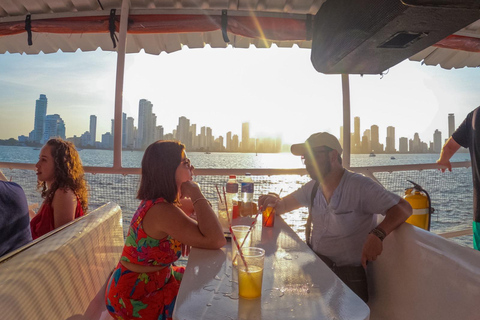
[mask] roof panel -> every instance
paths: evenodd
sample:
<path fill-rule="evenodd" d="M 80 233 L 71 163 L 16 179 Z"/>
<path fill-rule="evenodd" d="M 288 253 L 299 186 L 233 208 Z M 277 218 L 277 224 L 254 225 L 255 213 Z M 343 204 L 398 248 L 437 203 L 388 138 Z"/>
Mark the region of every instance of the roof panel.
<path fill-rule="evenodd" d="M 326 0 L 202 0 L 130 0 L 132 10 L 141 9 L 205 9 L 250 10 L 265 12 L 284 13 L 315 14 Z M 34 54 L 41 52 L 56 52 L 60 49 L 65 52 L 74 52 L 80 49 L 84 51 L 92 51 L 98 48 L 108 51 L 115 51 L 109 34 L 48 34 L 33 32 L 33 46 L 28 46 L 26 33 L 9 36 L 0 36 L 0 53 L 11 52 Z M 162 52 L 173 52 L 181 49 L 183 45 L 193 48 L 200 48 L 208 44 L 214 48 L 224 48 L 228 45 L 224 42 L 221 31 L 195 33 L 171 34 L 127 35 L 127 53 L 139 52 L 143 48 L 147 53 L 158 54 Z M 0 0 L 0 23 L 9 19 L 17 19 L 23 23 L 26 14 L 52 14 L 68 12 L 90 15 L 94 13 L 102 13 L 98 0 Z M 458 68 L 466 66 L 480 66 L 480 52 L 469 52 L 432 46 L 413 56 L 410 60 L 421 61 L 429 65 L 440 65 L 445 68 Z M 257 47 L 270 47 L 274 42 L 279 47 L 290 47 L 295 44 L 302 48 L 311 48 L 311 41 L 275 41 L 247 38 L 229 33 L 230 44 L 239 48 L 248 48 L 252 43 Z M 480 39 L 480 20 L 455 33 L 456 34 Z M 121 8 L 122 0 L 100 0 L 105 13 L 111 8 Z"/>

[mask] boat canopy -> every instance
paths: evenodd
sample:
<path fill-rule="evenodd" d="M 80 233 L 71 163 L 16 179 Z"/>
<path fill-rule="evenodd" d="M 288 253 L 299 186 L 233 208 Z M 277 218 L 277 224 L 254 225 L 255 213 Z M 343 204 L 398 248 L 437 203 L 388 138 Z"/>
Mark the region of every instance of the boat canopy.
<path fill-rule="evenodd" d="M 325 0 L 299 0 L 293 1 L 267 0 L 243 0 L 233 1 L 211 0 L 200 1 L 158 0 L 79 0 L 72 1 L 55 0 L 0 0 L 0 53 L 22 53 L 30 54 L 62 52 L 93 51 L 99 48 L 105 51 L 116 51 L 122 9 L 128 11 L 128 22 L 125 53 L 136 53 L 142 50 L 150 54 L 170 53 L 182 49 L 185 45 L 189 48 L 202 48 L 207 45 L 216 48 L 223 48 L 229 45 L 238 48 L 247 48 L 253 45 L 258 48 L 268 48 L 274 44 L 280 47 L 291 47 L 295 45 L 304 48 L 312 48 L 312 21 Z M 430 65 L 440 65 L 446 69 L 480 66 L 480 19 L 413 55 L 410 59 Z M 361 0 L 373 6 L 384 0 Z"/>

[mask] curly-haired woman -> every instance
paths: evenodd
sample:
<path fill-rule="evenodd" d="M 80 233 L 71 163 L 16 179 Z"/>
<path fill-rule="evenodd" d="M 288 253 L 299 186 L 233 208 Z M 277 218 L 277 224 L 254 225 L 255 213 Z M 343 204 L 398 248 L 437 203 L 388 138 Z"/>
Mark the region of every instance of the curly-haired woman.
<path fill-rule="evenodd" d="M 192 179 L 193 167 L 186 155 L 183 144 L 173 141 L 157 141 L 147 148 L 143 157 L 141 180 L 137 196 L 142 201 L 132 219 L 121 258 L 107 285 L 105 297 L 107 309 L 115 319 L 156 319 L 171 319 L 184 267 L 173 266 L 173 263 L 178 260 L 182 252 L 182 244 L 207 249 L 218 249 L 225 245 L 225 238 L 220 224 L 214 212 L 198 186 Z M 190 218 L 180 206 L 181 198 L 191 198 L 197 219 Z"/>
<path fill-rule="evenodd" d="M 83 166 L 77 151 L 72 143 L 58 138 L 54 138 L 49 140 L 40 151 L 39 160 L 36 165 L 38 183 L 37 187 L 41 190 L 41 194 L 44 200 L 38 212 L 30 222 L 30 224 L 33 240 L 81 216 L 86 212 L 88 207 L 87 190 L 87 186 L 84 176 Z"/>

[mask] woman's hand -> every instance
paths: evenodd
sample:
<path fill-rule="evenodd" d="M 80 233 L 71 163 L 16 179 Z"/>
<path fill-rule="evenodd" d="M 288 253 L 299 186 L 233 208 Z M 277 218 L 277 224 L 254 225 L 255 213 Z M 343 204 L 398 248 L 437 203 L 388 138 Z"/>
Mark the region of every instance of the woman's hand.
<path fill-rule="evenodd" d="M 194 201 L 199 198 L 204 197 L 201 191 L 199 186 L 196 182 L 192 181 L 186 181 L 181 184 L 181 198 L 189 198 L 193 201 Z"/>

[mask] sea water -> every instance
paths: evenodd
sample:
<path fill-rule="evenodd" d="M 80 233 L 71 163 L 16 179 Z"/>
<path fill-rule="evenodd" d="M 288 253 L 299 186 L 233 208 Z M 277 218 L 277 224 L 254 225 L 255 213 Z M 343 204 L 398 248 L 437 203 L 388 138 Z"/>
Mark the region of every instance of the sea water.
<path fill-rule="evenodd" d="M 442 173 L 436 170 L 424 170 L 429 185 L 423 185 L 429 192 L 432 197 L 432 203 L 437 209 L 438 214 L 432 217 L 432 224 L 435 232 L 443 232 L 463 229 L 467 226 L 471 226 L 472 216 L 472 181 L 470 168 L 460 168 L 451 173 Z M 256 168 L 291 169 L 304 168 L 300 158 L 289 153 L 258 154 L 252 153 L 216 153 L 188 152 L 188 156 L 195 167 L 204 169 L 217 168 L 245 169 Z M 351 167 L 357 167 L 433 163 L 438 159 L 438 154 L 395 154 L 393 160 L 391 154 L 379 154 L 375 157 L 371 157 L 367 154 L 353 154 L 351 158 Z M 5 146 L 0 146 L 0 162 L 35 163 L 38 159 L 40 149 L 31 147 Z M 78 152 L 85 166 L 111 167 L 113 163 L 113 150 L 84 149 Z M 98 179 L 97 175 L 90 178 L 90 194 L 104 192 L 108 190 L 117 193 L 128 192 L 133 199 L 137 187 L 134 182 L 129 190 L 123 190 L 114 183 Z M 271 191 L 278 193 L 284 184 L 290 184 L 297 187 L 308 181 L 308 177 L 300 179 L 296 175 L 280 177 L 267 177 L 271 190 L 256 190 L 255 199 L 261 194 Z M 13 180 L 19 182 L 24 188 L 30 203 L 42 201 L 35 186 L 35 175 L 31 172 L 22 179 L 16 176 Z M 287 223 L 302 237 L 306 219 L 306 209 L 299 213 L 295 212 L 284 216 Z M 140 167 L 144 151 L 122 151 L 122 167 Z M 406 175 L 400 184 L 395 186 L 387 172 L 386 178 L 380 181 L 386 188 L 401 195 L 404 189 L 411 186 L 406 180 L 410 177 Z M 138 204 L 134 203 L 131 208 L 121 208 L 124 212 L 124 224 L 128 224 Z M 471 160 L 468 153 L 457 153 L 452 157 L 452 161 L 462 162 Z M 471 236 L 460 237 L 459 243 L 472 247 Z M 107 192 L 100 201 L 104 203 L 111 200 Z M 444 181 L 446 177 L 456 176 L 453 180 Z M 283 196 L 294 190 L 283 190 Z M 8 169 L 3 169 L 4 173 L 10 178 Z M 94 209 L 95 205 L 89 208 Z"/>

